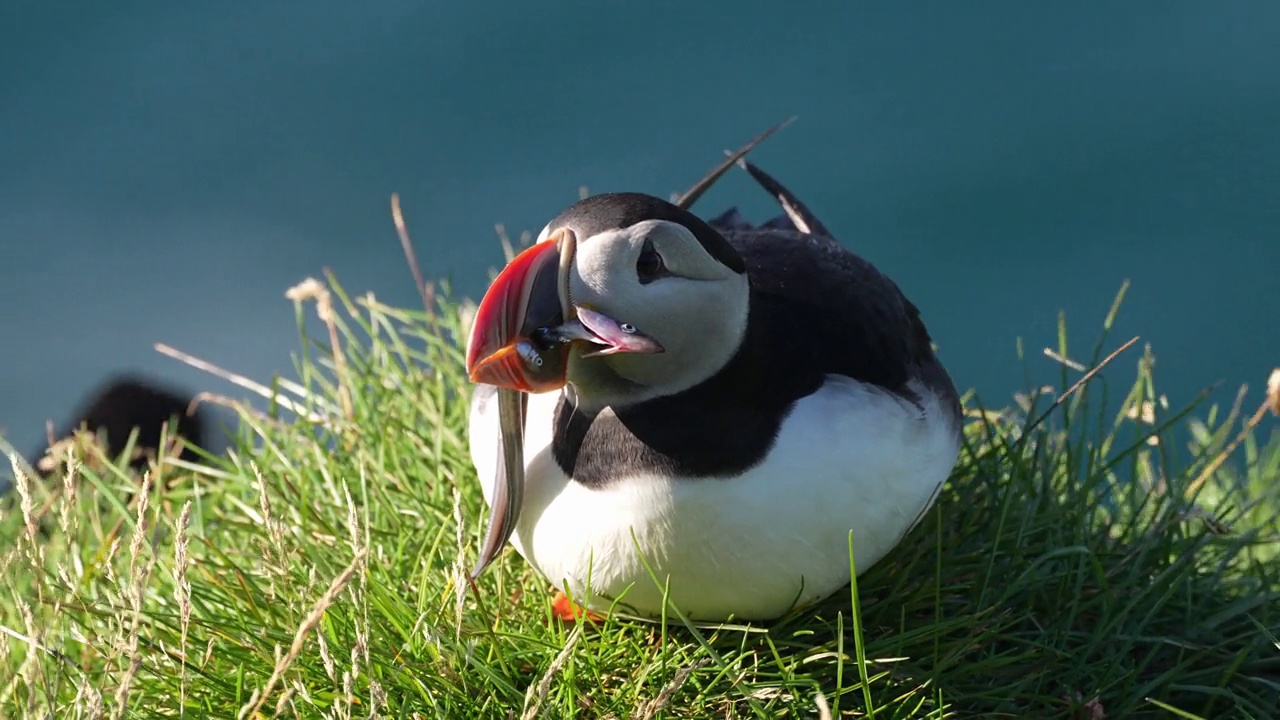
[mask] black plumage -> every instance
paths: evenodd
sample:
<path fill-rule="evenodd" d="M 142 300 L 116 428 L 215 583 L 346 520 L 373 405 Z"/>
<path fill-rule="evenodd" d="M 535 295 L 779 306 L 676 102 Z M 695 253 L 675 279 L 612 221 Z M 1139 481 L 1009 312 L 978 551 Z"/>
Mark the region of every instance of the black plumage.
<path fill-rule="evenodd" d="M 185 460 L 195 462 L 199 457 L 191 448 L 191 444 L 200 445 L 207 441 L 204 413 L 187 414 L 192 396 L 149 379 L 126 375 L 109 379 L 94 390 L 75 411 L 71 419 L 56 429 L 54 438 L 64 438 L 81 429 L 105 435 L 105 451 L 109 457 L 116 457 L 125 451 L 131 434 L 137 430 L 135 448 L 152 454 L 160 451 L 162 427 L 166 422 L 174 422 L 169 427 L 169 438 L 182 437 L 186 442 L 180 457 Z M 145 466 L 145 458 L 130 459 L 130 465 L 138 469 Z M 44 454 L 43 449 L 36 457 Z"/>

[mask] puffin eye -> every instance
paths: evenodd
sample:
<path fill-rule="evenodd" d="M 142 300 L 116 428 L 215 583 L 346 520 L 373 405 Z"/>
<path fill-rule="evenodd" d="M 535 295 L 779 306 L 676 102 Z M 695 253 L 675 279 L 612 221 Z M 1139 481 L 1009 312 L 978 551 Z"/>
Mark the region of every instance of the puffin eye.
<path fill-rule="evenodd" d="M 648 284 L 668 274 L 661 256 L 653 246 L 652 241 L 646 239 L 636 263 L 637 276 L 641 284 Z"/>

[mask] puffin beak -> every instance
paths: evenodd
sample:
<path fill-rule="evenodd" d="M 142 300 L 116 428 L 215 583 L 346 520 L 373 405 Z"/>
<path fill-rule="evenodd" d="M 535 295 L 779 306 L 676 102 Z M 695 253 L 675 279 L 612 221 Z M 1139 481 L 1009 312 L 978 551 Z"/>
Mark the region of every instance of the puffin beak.
<path fill-rule="evenodd" d="M 574 306 L 569 300 L 569 273 L 576 248 L 576 235 L 567 228 L 559 228 L 545 240 L 521 252 L 499 274 L 479 304 L 468 347 L 466 365 L 470 381 L 528 393 L 539 393 L 559 389 L 566 385 L 569 348 L 576 341 L 592 346 L 582 357 L 592 357 L 622 353 L 663 353 L 662 345 L 633 326 L 584 306 Z"/>
<path fill-rule="evenodd" d="M 471 381 L 529 393 L 538 393 L 562 388 L 566 382 L 569 338 L 545 338 L 558 341 L 540 346 L 535 340 L 539 330 L 561 326 L 573 312 L 568 299 L 568 276 L 576 246 L 576 238 L 570 229 L 560 228 L 543 241 L 520 253 L 503 269 L 490 287 L 478 307 L 468 346 L 466 368 Z"/>

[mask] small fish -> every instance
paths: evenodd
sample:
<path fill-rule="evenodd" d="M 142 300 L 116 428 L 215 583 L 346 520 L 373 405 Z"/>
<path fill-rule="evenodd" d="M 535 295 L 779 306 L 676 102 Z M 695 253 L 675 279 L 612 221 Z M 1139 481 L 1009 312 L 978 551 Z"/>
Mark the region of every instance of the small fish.
<path fill-rule="evenodd" d="M 500 459 L 498 463 L 490 514 L 480 555 L 469 577 L 474 582 L 503 549 L 514 530 L 523 501 L 524 481 L 524 456 L 523 447 L 527 401 L 527 395 L 518 391 L 502 388 L 498 388 L 497 395 L 501 431 L 498 447 Z"/>

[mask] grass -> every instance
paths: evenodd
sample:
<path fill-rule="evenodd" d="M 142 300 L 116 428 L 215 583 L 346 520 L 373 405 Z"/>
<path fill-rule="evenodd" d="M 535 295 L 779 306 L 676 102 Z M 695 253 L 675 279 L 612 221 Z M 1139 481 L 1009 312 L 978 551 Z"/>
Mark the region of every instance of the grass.
<path fill-rule="evenodd" d="M 859 578 L 849 592 L 769 626 L 690 626 L 672 608 L 668 626 L 612 617 L 597 625 L 563 623 L 550 617 L 548 586 L 509 550 L 471 593 L 459 578 L 472 565 L 483 528 L 482 501 L 466 449 L 467 385 L 458 343 L 465 314 L 446 292 L 431 297 L 432 313 L 386 307 L 371 296 L 352 299 L 330 278 L 291 293 L 301 329 L 315 301 L 324 322 L 319 341 L 303 334 L 294 381 L 276 380 L 280 398 L 264 413 L 241 406 L 241 436 L 232 452 L 195 465 L 162 457 L 140 478 L 85 441 L 49 482 L 19 479 L 20 498 L 0 523 L 6 550 L 0 563 L 0 715 L 7 717 L 652 718 L 805 717 L 1265 718 L 1280 708 L 1280 512 L 1280 438 L 1261 438 L 1261 418 L 1244 406 L 1167 409 L 1154 383 L 1150 350 L 1120 353 L 1088 380 L 1066 360 L 1057 387 L 1021 394 L 1007 411 L 984 411 L 969 397 L 966 448 L 936 507 L 890 556 Z M 1086 366 L 1097 368 L 1117 344 L 1103 334 Z M 1064 327 L 1056 355 L 1071 356 Z"/>

